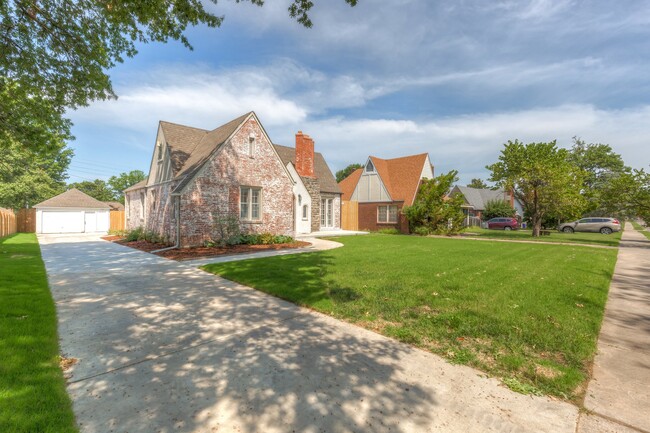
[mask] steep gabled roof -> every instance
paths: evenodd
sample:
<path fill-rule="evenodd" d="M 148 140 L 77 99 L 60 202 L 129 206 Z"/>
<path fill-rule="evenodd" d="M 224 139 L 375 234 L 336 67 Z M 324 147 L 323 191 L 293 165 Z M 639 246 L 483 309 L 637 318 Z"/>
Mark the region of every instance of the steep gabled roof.
<path fill-rule="evenodd" d="M 319 180 L 321 192 L 334 193 L 340 193 L 342 192 L 326 162 L 322 154 L 318 152 L 314 152 L 314 175 Z M 275 144 L 273 145 L 285 166 L 291 162 L 295 167 L 295 148 Z"/>
<path fill-rule="evenodd" d="M 383 159 L 371 156 L 369 156 L 377 172 L 381 178 L 393 201 L 404 201 L 405 206 L 412 204 L 418 189 L 424 165 L 427 160 L 428 153 L 421 154 L 391 159 Z"/>
<path fill-rule="evenodd" d="M 338 184 L 342 192 L 341 200 L 350 200 L 354 191 L 363 172 L 363 168 L 358 168 L 349 175 Z"/>
<path fill-rule="evenodd" d="M 502 189 L 495 190 L 487 189 L 480 189 L 456 185 L 452 191 L 452 193 L 455 191 L 460 192 L 464 197 L 469 206 L 473 207 L 476 210 L 485 210 L 488 201 L 493 200 L 509 200 L 508 194 Z"/>
<path fill-rule="evenodd" d="M 160 126 L 164 135 L 166 143 L 169 148 L 172 170 L 175 176 L 181 169 L 194 150 L 203 138 L 209 132 L 205 130 L 164 121 L 160 121 Z"/>
<path fill-rule="evenodd" d="M 110 209 L 109 205 L 90 196 L 75 188 L 68 190 L 63 193 L 42 202 L 34 206 L 34 208 L 74 208 L 97 209 Z"/>
<path fill-rule="evenodd" d="M 249 112 L 211 131 L 161 121 L 160 124 L 167 144 L 169 148 L 172 167 L 173 179 L 181 181 L 174 189 L 174 193 L 180 192 L 194 177 L 209 158 L 239 127 L 254 112 Z"/>

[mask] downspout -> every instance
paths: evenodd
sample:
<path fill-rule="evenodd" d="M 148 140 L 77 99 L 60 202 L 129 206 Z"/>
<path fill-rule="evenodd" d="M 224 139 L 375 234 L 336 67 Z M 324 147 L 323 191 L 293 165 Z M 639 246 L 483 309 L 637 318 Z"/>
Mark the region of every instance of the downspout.
<path fill-rule="evenodd" d="M 180 196 L 175 196 L 178 206 L 175 206 L 176 222 L 176 242 L 174 246 L 164 248 L 152 251 L 150 252 L 153 254 L 157 253 L 171 250 L 176 249 L 180 247 Z"/>

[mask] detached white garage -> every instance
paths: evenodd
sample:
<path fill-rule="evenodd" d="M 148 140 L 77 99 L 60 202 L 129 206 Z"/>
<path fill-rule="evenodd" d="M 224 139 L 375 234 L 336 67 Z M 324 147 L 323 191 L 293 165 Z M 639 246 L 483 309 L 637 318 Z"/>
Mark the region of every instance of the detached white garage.
<path fill-rule="evenodd" d="M 104 233 L 109 230 L 110 222 L 110 206 L 76 189 L 71 189 L 34 206 L 36 210 L 36 233 Z"/>

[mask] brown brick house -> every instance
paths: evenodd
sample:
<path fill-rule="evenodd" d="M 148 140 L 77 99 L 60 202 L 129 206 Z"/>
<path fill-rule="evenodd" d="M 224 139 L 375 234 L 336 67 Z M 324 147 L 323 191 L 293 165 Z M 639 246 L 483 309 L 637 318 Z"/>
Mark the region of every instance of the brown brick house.
<path fill-rule="evenodd" d="M 427 153 L 391 159 L 382 159 L 370 155 L 363 168 L 358 169 L 338 184 L 343 192 L 342 201 L 356 202 L 358 207 L 358 228 L 362 230 L 369 230 L 374 231 L 383 228 L 395 228 L 404 233 L 409 233 L 408 222 L 401 212 L 402 207 L 412 205 L 418 190 L 421 179 L 434 177 L 434 170 Z"/>
<path fill-rule="evenodd" d="M 211 131 L 160 121 L 149 172 L 147 179 L 125 190 L 126 229 L 142 227 L 163 237 L 170 243 L 181 246 L 193 246 L 217 238 L 219 221 L 236 220 L 243 231 L 251 233 L 264 233 L 294 235 L 296 231 L 295 208 L 297 199 L 294 195 L 296 180 L 274 146 L 256 115 L 252 111 Z M 314 155 L 312 141 L 311 160 L 313 165 Z M 307 148 L 305 155 L 310 156 Z"/>

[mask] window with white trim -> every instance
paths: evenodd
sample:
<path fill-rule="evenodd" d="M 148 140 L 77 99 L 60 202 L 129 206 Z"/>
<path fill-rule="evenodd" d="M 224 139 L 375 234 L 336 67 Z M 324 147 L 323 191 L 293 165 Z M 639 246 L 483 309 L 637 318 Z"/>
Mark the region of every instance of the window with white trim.
<path fill-rule="evenodd" d="M 308 218 L 308 206 L 306 203 L 302 208 L 302 218 L 303 220 L 307 220 Z"/>
<path fill-rule="evenodd" d="M 398 207 L 395 205 L 384 205 L 382 206 L 378 206 L 377 211 L 377 221 L 380 223 L 397 223 L 398 219 Z"/>
<path fill-rule="evenodd" d="M 261 188 L 257 187 L 240 187 L 240 220 L 257 221 L 261 220 Z"/>
<path fill-rule="evenodd" d="M 375 172 L 375 168 L 371 160 L 368 160 L 367 164 L 365 168 L 365 172 L 372 173 L 370 172 Z"/>

